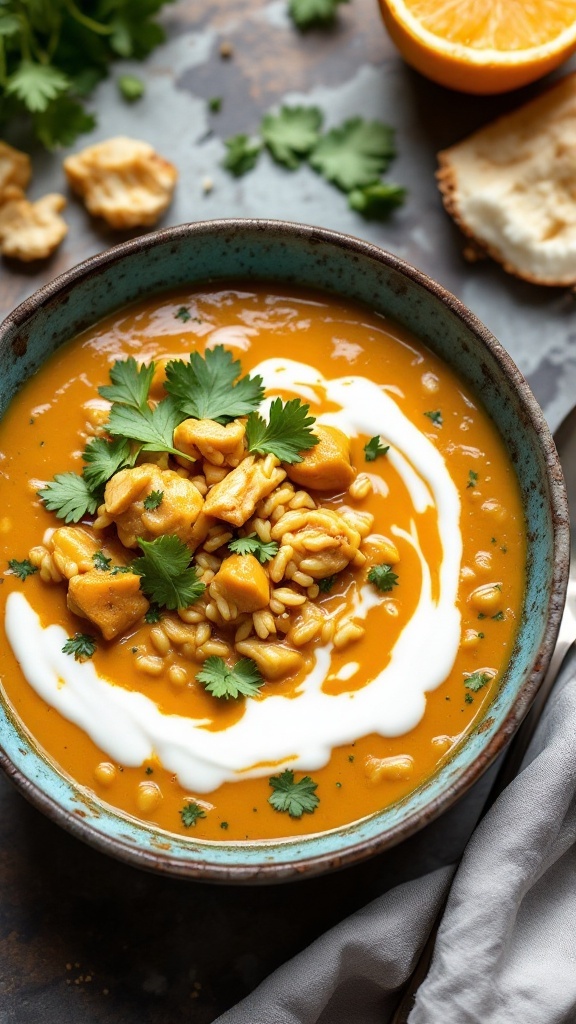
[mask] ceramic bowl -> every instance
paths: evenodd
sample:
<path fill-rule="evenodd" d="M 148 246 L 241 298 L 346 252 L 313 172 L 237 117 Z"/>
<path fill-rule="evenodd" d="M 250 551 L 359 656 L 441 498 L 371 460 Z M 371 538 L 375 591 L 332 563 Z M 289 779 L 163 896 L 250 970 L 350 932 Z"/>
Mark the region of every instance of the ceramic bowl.
<path fill-rule="evenodd" d="M 323 229 L 275 221 L 225 220 L 177 226 L 129 241 L 92 258 L 52 281 L 19 306 L 0 327 L 0 413 L 18 388 L 60 344 L 124 304 L 165 290 L 220 279 L 249 279 L 315 287 L 359 302 L 400 322 L 452 366 L 478 396 L 499 429 L 518 474 L 526 513 L 529 551 L 525 599 L 517 641 L 500 690 L 476 728 L 438 772 L 408 797 L 365 819 L 330 832 L 294 840 L 241 843 L 209 842 L 168 834 L 116 812 L 73 783 L 46 759 L 3 701 L 0 705 L 0 763 L 13 782 L 36 807 L 77 837 L 107 853 L 143 868 L 176 876 L 234 883 L 283 880 L 320 873 L 349 865 L 394 845 L 431 821 L 463 795 L 501 751 L 530 706 L 551 656 L 563 607 L 568 565 L 567 509 L 562 475 L 554 444 L 540 410 L 519 370 L 489 331 L 456 298 L 407 263 L 369 243 Z"/>

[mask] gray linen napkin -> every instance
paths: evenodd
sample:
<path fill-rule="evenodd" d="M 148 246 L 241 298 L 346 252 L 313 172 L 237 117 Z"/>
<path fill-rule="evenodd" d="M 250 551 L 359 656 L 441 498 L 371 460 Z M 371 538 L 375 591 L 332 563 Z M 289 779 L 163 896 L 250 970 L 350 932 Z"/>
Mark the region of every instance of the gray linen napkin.
<path fill-rule="evenodd" d="M 395 888 L 342 922 L 277 971 L 240 1004 L 219 1018 L 217 1024 L 386 1024 L 398 1003 L 398 992 L 410 976 L 437 912 L 450 888 L 429 974 L 421 985 L 409 1024 L 572 1024 L 576 1019 L 576 657 L 573 651 L 565 665 L 517 777 L 495 803 L 471 837 L 458 870 L 444 868 Z"/>

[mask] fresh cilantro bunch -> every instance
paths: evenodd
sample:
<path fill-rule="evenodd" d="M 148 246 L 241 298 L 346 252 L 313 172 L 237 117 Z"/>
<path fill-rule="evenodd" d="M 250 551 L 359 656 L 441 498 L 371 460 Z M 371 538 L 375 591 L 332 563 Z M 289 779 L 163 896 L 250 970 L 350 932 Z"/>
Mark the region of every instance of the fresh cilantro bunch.
<path fill-rule="evenodd" d="M 222 165 L 237 177 L 245 174 L 255 166 L 264 144 L 275 161 L 290 170 L 296 170 L 306 158 L 311 167 L 348 196 L 349 207 L 367 218 L 385 218 L 406 199 L 406 190 L 401 186 L 379 180 L 395 156 L 394 131 L 390 126 L 377 121 L 367 121 L 360 117 L 351 118 L 321 135 L 323 116 L 318 106 L 283 106 L 276 113 L 270 112 L 263 117 L 260 127 L 261 140 L 240 134 L 225 142 L 227 153 Z M 300 0 L 292 6 L 310 15 L 309 25 L 313 23 L 312 15 L 314 11 L 320 16 L 321 9 L 333 17 L 337 0 Z"/>
<path fill-rule="evenodd" d="M 165 39 L 164 29 L 154 19 L 167 0 L 50 0 L 2 0 L 0 7 L 0 125 L 28 116 L 38 140 L 47 148 L 72 144 L 79 134 L 91 130 L 96 123 L 93 115 L 87 111 L 84 102 L 96 84 L 107 76 L 110 64 L 120 58 L 143 59 Z"/>

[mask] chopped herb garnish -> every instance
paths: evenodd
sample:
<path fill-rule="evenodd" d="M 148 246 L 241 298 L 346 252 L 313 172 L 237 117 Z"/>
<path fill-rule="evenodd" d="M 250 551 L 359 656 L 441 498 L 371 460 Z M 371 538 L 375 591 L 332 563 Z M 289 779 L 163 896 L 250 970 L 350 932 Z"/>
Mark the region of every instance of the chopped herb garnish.
<path fill-rule="evenodd" d="M 99 503 L 98 496 L 93 493 L 84 477 L 72 472 L 68 472 L 60 474 L 56 474 L 52 481 L 44 488 L 37 492 L 48 511 L 52 511 L 66 522 L 79 522 L 85 515 L 95 513 Z"/>
<path fill-rule="evenodd" d="M 274 454 L 282 461 L 292 464 L 303 461 L 300 452 L 308 450 L 318 443 L 318 439 L 312 432 L 312 426 L 315 421 L 314 417 L 308 416 L 309 406 L 296 398 L 284 403 L 278 398 L 271 403 L 268 424 L 257 412 L 250 413 L 246 425 L 246 438 L 249 451 L 261 454 Z"/>
<path fill-rule="evenodd" d="M 352 763 L 354 762 L 355 758 L 355 756 L 353 755 L 349 755 L 348 757 L 348 761 Z"/>
<path fill-rule="evenodd" d="M 144 508 L 148 511 L 152 511 L 156 509 L 161 505 L 164 496 L 164 492 L 159 490 L 150 492 L 143 501 Z"/>
<path fill-rule="evenodd" d="M 215 96 L 208 99 L 208 108 L 211 113 L 219 113 L 222 107 L 222 97 L 218 96 Z"/>
<path fill-rule="evenodd" d="M 344 191 L 348 192 L 374 184 L 381 173 L 385 171 L 395 154 L 393 128 L 376 121 L 366 121 L 360 117 L 354 117 L 323 135 L 311 153 L 309 159 L 311 166 L 328 180 Z"/>
<path fill-rule="evenodd" d="M 490 617 L 495 621 L 503 621 L 505 618 L 504 612 L 500 611 Z"/>
<path fill-rule="evenodd" d="M 103 551 L 100 550 L 95 552 L 92 556 L 92 560 L 94 564 L 95 568 L 101 571 L 108 571 L 112 560 L 108 557 L 104 555 Z"/>
<path fill-rule="evenodd" d="M 179 319 L 183 322 L 188 322 L 192 317 L 187 307 L 182 306 L 178 310 L 174 315 L 175 318 Z"/>
<path fill-rule="evenodd" d="M 189 802 L 180 812 L 180 814 L 184 827 L 188 828 L 192 826 L 195 826 L 198 820 L 206 817 L 206 812 L 195 802 Z"/>
<path fill-rule="evenodd" d="M 188 363 L 183 360 L 172 360 L 166 366 L 166 380 L 165 387 L 182 414 L 181 418 L 211 419 L 224 424 L 236 418 L 247 415 L 258 408 L 264 396 L 262 377 L 241 376 L 241 365 L 239 360 L 235 360 L 231 352 L 220 345 L 212 349 L 208 349 L 203 356 L 196 352 L 191 353 Z"/>
<path fill-rule="evenodd" d="M 466 693 L 464 698 L 465 702 L 469 704 L 473 703 L 474 699 L 472 696 L 472 694 L 468 692 L 469 693 Z"/>
<path fill-rule="evenodd" d="M 123 404 L 115 403 L 111 409 L 107 427 L 110 434 L 139 442 L 143 451 L 166 452 L 193 461 L 189 455 L 173 447 L 173 434 L 176 427 L 185 417 L 172 397 L 168 396 L 153 409 L 146 405 L 141 409 L 133 408 Z"/>
<path fill-rule="evenodd" d="M 382 592 L 387 592 L 392 590 L 394 586 L 398 586 L 398 575 L 393 572 L 390 565 L 383 563 L 373 566 L 368 573 L 368 580 Z"/>
<path fill-rule="evenodd" d="M 118 82 L 118 87 L 123 98 L 129 102 L 134 102 L 142 97 L 145 91 L 145 86 L 143 81 L 139 77 L 132 75 L 126 74 L 119 77 Z"/>
<path fill-rule="evenodd" d="M 389 450 L 390 445 L 382 445 L 380 442 L 380 436 L 376 435 L 369 440 L 364 446 L 363 450 L 365 455 L 365 459 L 368 463 L 374 461 L 377 457 L 386 455 Z"/>
<path fill-rule="evenodd" d="M 139 366 L 133 356 L 126 359 L 116 361 L 110 370 L 111 385 L 103 385 L 98 388 L 99 394 L 108 401 L 121 404 L 139 410 L 147 408 L 148 395 L 156 365 L 152 362 L 146 365 Z"/>
<path fill-rule="evenodd" d="M 226 821 L 222 821 L 220 824 L 221 829 L 227 830 L 229 826 L 228 822 Z"/>
<path fill-rule="evenodd" d="M 359 188 L 354 189 L 348 193 L 348 201 L 349 207 L 368 219 L 379 220 L 386 220 L 393 211 L 404 204 L 408 191 L 403 187 L 390 182 L 381 181 Z"/>
<path fill-rule="evenodd" d="M 464 684 L 467 689 L 476 692 L 491 682 L 493 677 L 489 673 L 483 672 L 476 672 L 464 678 Z"/>
<path fill-rule="evenodd" d="M 479 639 L 483 639 L 485 638 L 485 634 L 482 632 L 477 632 L 477 636 Z"/>
<path fill-rule="evenodd" d="M 264 141 L 275 161 L 291 169 L 296 169 L 300 164 L 302 158 L 311 151 L 318 141 L 323 115 L 318 107 L 293 107 L 283 106 L 277 114 L 268 113 L 263 118 L 261 124 L 261 133 Z"/>
<path fill-rule="evenodd" d="M 340 788 L 342 787 L 342 783 L 338 781 L 338 782 L 335 783 L 336 788 Z"/>
<path fill-rule="evenodd" d="M 477 617 L 479 621 L 480 620 L 483 620 L 487 618 L 487 615 L 484 613 L 480 612 Z"/>
<path fill-rule="evenodd" d="M 12 573 L 17 576 L 20 580 L 24 581 L 29 576 L 37 572 L 39 568 L 35 566 L 27 559 L 20 561 L 16 559 L 9 559 L 8 565 Z"/>
<path fill-rule="evenodd" d="M 289 0 L 288 11 L 295 25 L 301 30 L 305 30 L 310 27 L 331 24 L 336 15 L 338 5 L 349 0 Z"/>
<path fill-rule="evenodd" d="M 202 669 L 197 673 L 196 678 L 212 696 L 227 699 L 231 698 L 235 699 L 240 696 L 253 697 L 257 696 L 264 680 L 255 662 L 249 658 L 240 659 L 233 667 L 228 666 L 222 657 L 210 656 L 205 661 Z"/>
<path fill-rule="evenodd" d="M 294 772 L 290 770 L 284 770 L 280 775 L 269 777 L 269 783 L 274 792 L 269 798 L 269 802 L 278 812 L 287 812 L 291 817 L 300 818 L 303 813 L 313 813 L 319 803 L 319 799 L 315 793 L 317 786 L 309 776 L 305 776 L 297 782 L 294 781 Z"/>
<path fill-rule="evenodd" d="M 337 576 L 335 574 L 325 577 L 321 579 L 317 580 L 317 584 L 321 593 L 329 593 L 333 587 L 336 581 Z"/>
<path fill-rule="evenodd" d="M 246 537 L 238 538 L 228 543 L 229 549 L 234 553 L 242 555 L 253 554 L 262 565 L 276 556 L 279 549 L 278 543 L 274 541 L 266 542 L 262 541 L 255 532 Z"/>
<path fill-rule="evenodd" d="M 130 565 L 114 565 L 110 571 L 111 575 L 114 576 L 121 574 L 131 573 L 133 570 Z"/>
<path fill-rule="evenodd" d="M 260 154 L 262 147 L 261 141 L 250 137 L 245 134 L 238 134 L 225 141 L 227 152 L 221 165 L 236 177 L 242 176 L 254 167 Z"/>
<path fill-rule="evenodd" d="M 97 649 L 97 643 L 95 638 L 91 634 L 75 633 L 73 637 L 68 638 L 62 648 L 63 653 L 73 655 L 76 661 L 83 661 L 92 657 Z"/>
<path fill-rule="evenodd" d="M 146 775 L 150 775 L 153 774 L 153 770 L 151 766 L 147 766 L 145 769 L 145 773 Z"/>
<path fill-rule="evenodd" d="M 128 440 L 120 436 L 111 442 L 102 438 L 96 438 L 89 442 L 83 454 L 83 458 L 86 464 L 82 474 L 90 490 L 95 493 L 99 491 L 115 473 L 124 468 L 131 468 L 140 449 L 136 448 L 134 453 Z"/>
<path fill-rule="evenodd" d="M 468 476 L 467 488 L 472 488 L 476 486 L 478 479 L 478 473 L 470 469 Z"/>
<path fill-rule="evenodd" d="M 435 426 L 440 427 L 443 425 L 443 419 L 442 414 L 440 410 L 436 410 L 432 411 L 427 411 L 423 414 L 430 419 Z"/>
<path fill-rule="evenodd" d="M 159 608 L 155 605 L 151 605 L 144 615 L 144 619 L 147 624 L 155 624 L 161 620 L 161 613 Z"/>
<path fill-rule="evenodd" d="M 143 552 L 142 556 L 134 559 L 130 569 L 141 577 L 140 588 L 156 605 L 170 609 L 184 608 L 198 600 L 205 590 L 205 586 L 198 578 L 196 567 L 190 566 L 191 553 L 188 547 L 175 535 L 163 535 L 149 542 L 139 538 L 138 543 Z"/>

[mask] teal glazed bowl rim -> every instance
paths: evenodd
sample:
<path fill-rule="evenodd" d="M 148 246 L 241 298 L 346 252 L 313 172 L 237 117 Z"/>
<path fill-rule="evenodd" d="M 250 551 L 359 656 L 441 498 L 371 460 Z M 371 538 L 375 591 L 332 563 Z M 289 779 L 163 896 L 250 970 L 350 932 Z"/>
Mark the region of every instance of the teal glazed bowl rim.
<path fill-rule="evenodd" d="M 130 240 L 86 260 L 38 290 L 5 319 L 0 328 L 0 348 L 3 370 L 0 386 L 0 414 L 18 388 L 59 345 L 114 310 L 144 296 L 212 281 L 248 280 L 316 288 L 358 302 L 403 324 L 450 364 L 479 397 L 500 430 L 520 481 L 526 515 L 529 554 L 524 608 L 511 661 L 500 688 L 480 722 L 432 778 L 407 797 L 369 817 L 336 830 L 299 839 L 239 843 L 203 841 L 169 834 L 120 814 L 77 785 L 48 760 L 20 724 L 5 697 L 0 700 L 0 765 L 26 798 L 52 820 L 97 849 L 139 867 L 174 876 L 229 883 L 275 882 L 310 876 L 348 866 L 391 847 L 432 821 L 463 795 L 501 752 L 531 705 L 552 654 L 564 605 L 569 559 L 569 521 L 563 477 L 554 443 L 541 411 L 520 371 L 490 331 L 455 297 L 414 267 L 369 242 L 322 228 L 271 220 L 233 219 L 184 224 Z"/>

